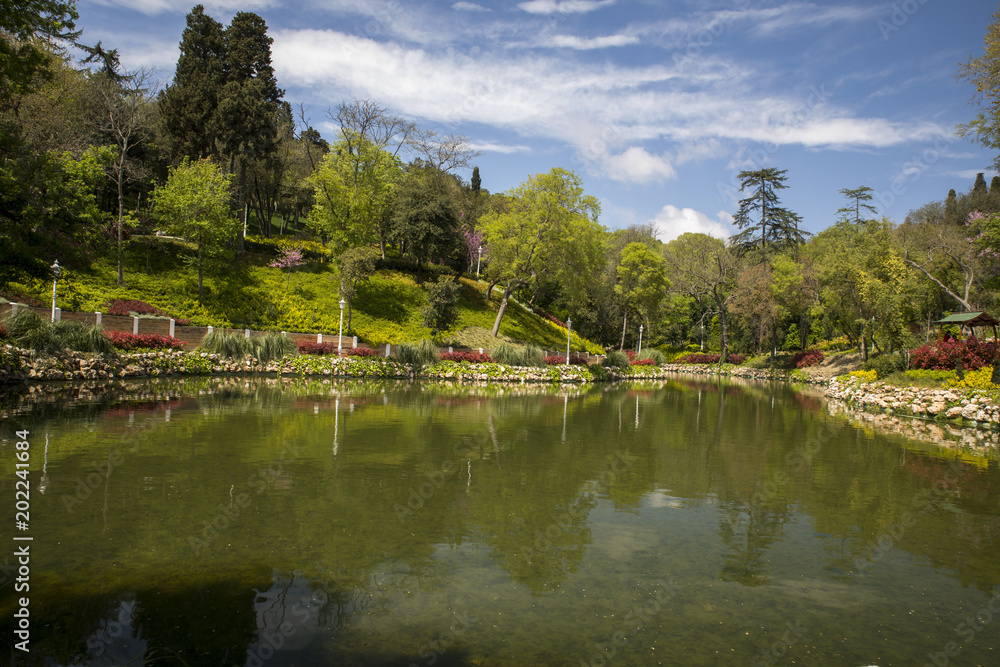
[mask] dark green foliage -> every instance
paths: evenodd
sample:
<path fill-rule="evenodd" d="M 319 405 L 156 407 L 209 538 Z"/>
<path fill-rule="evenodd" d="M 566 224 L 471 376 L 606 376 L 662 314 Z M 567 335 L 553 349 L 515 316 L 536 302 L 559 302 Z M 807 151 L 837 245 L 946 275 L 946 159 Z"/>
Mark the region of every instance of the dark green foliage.
<path fill-rule="evenodd" d="M 630 367 L 630 362 L 628 357 L 623 351 L 615 350 L 608 353 L 607 357 L 602 361 L 602 365 L 610 368 L 627 369 Z"/>
<path fill-rule="evenodd" d="M 953 225 L 964 224 L 964 220 L 963 220 L 959 210 L 956 192 L 953 188 L 949 192 L 945 202 L 945 211 L 944 209 L 945 222 Z"/>
<path fill-rule="evenodd" d="M 481 192 L 481 179 L 480 177 L 479 166 L 474 167 L 471 179 L 471 188 L 475 196 Z"/>
<path fill-rule="evenodd" d="M 214 331 L 202 338 L 200 349 L 227 359 L 243 359 L 248 356 L 252 357 L 258 363 L 265 364 L 283 357 L 298 354 L 298 348 L 294 341 L 285 334 L 269 332 L 263 336 L 246 338 L 245 333 L 236 332 Z"/>
<path fill-rule="evenodd" d="M 431 167 L 412 164 L 401 182 L 396 196 L 395 215 L 392 237 L 406 254 L 414 258 L 419 266 L 432 260 L 449 258 L 458 249 L 459 216 L 452 191 L 457 187 L 454 178 Z"/>
<path fill-rule="evenodd" d="M 883 379 L 895 373 L 907 370 L 907 362 L 906 358 L 903 354 L 897 353 L 890 354 L 886 353 L 872 357 L 867 361 L 862 364 L 863 370 L 872 370 L 876 371 L 878 378 Z"/>
<path fill-rule="evenodd" d="M 490 352 L 491 357 L 498 363 L 511 366 L 534 367 L 543 367 L 546 365 L 543 351 L 535 345 L 531 345 L 521 346 L 509 343 L 503 342 Z"/>
<path fill-rule="evenodd" d="M 640 352 L 639 359 L 651 359 L 655 365 L 659 365 L 667 363 L 665 355 L 659 350 L 655 348 L 648 348 Z"/>
<path fill-rule="evenodd" d="M 442 275 L 437 281 L 427 286 L 429 304 L 421 310 L 424 325 L 431 329 L 432 333 L 436 334 L 452 327 L 457 320 L 458 314 L 457 306 L 459 286 L 452 279 Z"/>
<path fill-rule="evenodd" d="M 394 348 L 393 356 L 399 361 L 412 367 L 414 375 L 419 375 L 424 365 L 429 365 L 435 363 L 438 359 L 438 348 L 432 340 L 424 339 L 417 343 L 405 343 L 399 345 Z"/>
<path fill-rule="evenodd" d="M 757 247 L 764 251 L 769 243 L 780 247 L 797 245 L 803 243 L 807 233 L 799 229 L 801 217 L 788 209 L 781 207 L 776 191 L 787 188 L 785 184 L 787 171 L 774 168 L 768 168 L 755 171 L 741 171 L 738 176 L 741 182 L 741 191 L 751 189 L 751 195 L 741 200 L 734 221 L 742 231 L 733 237 L 734 244 L 746 249 Z"/>
<path fill-rule="evenodd" d="M 32 350 L 40 354 L 60 354 L 68 350 L 79 352 L 105 354 L 113 354 L 115 349 L 109 338 L 105 336 L 102 327 L 67 321 L 53 323 L 41 317 L 33 311 L 21 310 L 15 315 L 7 317 L 3 322 L 3 327 L 6 331 L 8 341 L 18 347 Z"/>
<path fill-rule="evenodd" d="M 28 93 L 51 75 L 52 60 L 46 43 L 54 40 L 74 42 L 81 32 L 75 29 L 75 22 L 79 16 L 74 2 L 61 2 L 57 0 L 13 0 L 0 3 L 0 111 L 9 109 L 15 97 Z"/>

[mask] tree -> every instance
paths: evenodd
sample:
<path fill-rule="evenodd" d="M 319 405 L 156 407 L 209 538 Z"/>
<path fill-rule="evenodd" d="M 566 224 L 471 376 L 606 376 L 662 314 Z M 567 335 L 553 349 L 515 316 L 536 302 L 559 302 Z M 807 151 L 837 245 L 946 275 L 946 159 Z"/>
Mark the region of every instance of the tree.
<path fill-rule="evenodd" d="M 290 283 L 290 273 L 293 268 L 303 265 L 305 262 L 303 255 L 302 249 L 297 247 L 290 247 L 284 249 L 278 258 L 268 265 L 273 268 L 286 269 L 286 291 Z"/>
<path fill-rule="evenodd" d="M 899 230 L 899 237 L 902 248 L 902 257 L 904 262 L 921 273 L 968 311 L 977 310 L 972 305 L 973 288 L 982 275 L 983 264 L 979 249 L 969 241 L 966 227 L 928 221 L 917 223 L 908 220 Z"/>
<path fill-rule="evenodd" d="M 471 188 L 474 195 L 478 196 L 480 192 L 481 188 L 481 180 L 480 176 L 479 167 L 475 166 L 472 173 L 471 180 Z"/>
<path fill-rule="evenodd" d="M 952 225 L 964 224 L 958 209 L 958 202 L 956 192 L 954 189 L 950 189 L 945 202 L 944 214 L 945 222 Z"/>
<path fill-rule="evenodd" d="M 216 140 L 220 129 L 217 115 L 220 92 L 226 81 L 226 43 L 223 25 L 205 14 L 203 5 L 196 5 L 187 16 L 173 82 L 159 94 L 159 108 L 165 132 L 175 161 L 187 157 L 196 160 L 218 155 Z"/>
<path fill-rule="evenodd" d="M 29 93 L 52 75 L 52 62 L 50 51 L 55 42 L 74 42 L 81 32 L 75 29 L 75 22 L 79 17 L 74 2 L 61 2 L 57 0 L 8 0 L 0 4 L 0 96 L 0 111 L 6 111 L 14 105 L 16 97 Z"/>
<path fill-rule="evenodd" d="M 165 184 L 154 192 L 154 210 L 169 231 L 196 244 L 196 262 L 198 270 L 198 286 L 199 300 L 204 300 L 203 277 L 203 268 L 208 257 L 222 250 L 226 241 L 232 238 L 240 222 L 229 214 L 230 177 L 223 174 L 215 164 L 206 158 L 195 162 L 185 159 L 178 167 L 172 168 Z"/>
<path fill-rule="evenodd" d="M 328 117 L 339 125 L 341 140 L 345 142 L 349 153 L 353 152 L 359 145 L 368 143 L 397 157 L 404 147 L 409 145 L 416 130 L 416 125 L 400 117 L 391 115 L 388 110 L 372 100 L 356 100 L 340 104 L 336 112 L 328 111 Z"/>
<path fill-rule="evenodd" d="M 348 312 L 347 330 L 351 331 L 352 311 L 352 305 L 358 283 L 368 279 L 374 274 L 379 253 L 368 247 L 358 247 L 346 250 L 338 257 L 337 262 L 339 267 L 340 287 L 340 298 L 346 301 Z"/>
<path fill-rule="evenodd" d="M 315 230 L 331 240 L 338 251 L 378 242 L 384 259 L 386 245 L 394 229 L 392 213 L 396 190 L 402 173 L 400 160 L 371 142 L 355 141 L 340 140 L 325 157 L 309 179 L 315 191 L 315 203 L 310 215 L 310 224 Z"/>
<path fill-rule="evenodd" d="M 852 217 L 855 224 L 859 224 L 862 222 L 861 213 L 862 210 L 874 215 L 877 211 L 875 207 L 867 203 L 873 199 L 873 189 L 865 185 L 855 189 L 843 188 L 839 192 L 852 202 L 850 206 L 838 209 L 837 213 Z"/>
<path fill-rule="evenodd" d="M 721 240 L 704 234 L 686 233 L 666 245 L 664 252 L 672 291 L 689 296 L 700 302 L 704 299 L 710 300 L 720 320 L 720 339 L 722 360 L 727 357 L 729 328 L 727 311 L 738 266 L 737 255 Z"/>
<path fill-rule="evenodd" d="M 492 331 L 493 335 L 497 336 L 510 297 L 515 290 L 530 283 L 543 266 L 539 258 L 544 255 L 554 261 L 569 257 L 575 252 L 574 241 L 590 236 L 598 236 L 601 229 L 597 222 L 601 206 L 596 198 L 584 194 L 581 179 L 574 173 L 561 168 L 555 168 L 547 173 L 534 175 L 507 194 L 509 205 L 505 211 L 494 210 L 481 217 L 480 224 L 490 248 L 490 261 L 486 271 L 491 280 L 504 285 L 504 291 Z"/>
<path fill-rule="evenodd" d="M 446 276 L 441 276 L 437 281 L 427 286 L 429 304 L 421 310 L 424 325 L 431 329 L 434 335 L 449 328 L 457 321 L 458 315 L 457 303 L 459 286 L 452 280 Z"/>
<path fill-rule="evenodd" d="M 116 239 L 117 255 L 117 284 L 123 284 L 123 231 L 125 224 L 125 188 L 128 181 L 145 176 L 148 172 L 145 164 L 133 158 L 136 145 L 151 138 L 151 118 L 154 84 L 150 70 L 142 68 L 129 72 L 120 72 L 117 53 L 113 51 L 104 54 L 104 70 L 96 75 L 100 114 L 98 124 L 99 130 L 113 142 L 115 152 L 106 170 L 111 181 L 115 184 L 117 199 Z M 98 44 L 97 51 L 103 52 Z"/>
<path fill-rule="evenodd" d="M 458 187 L 453 178 L 430 165 L 413 164 L 409 166 L 399 185 L 395 202 L 392 238 L 398 243 L 401 250 L 415 259 L 419 270 L 423 263 L 452 254 L 459 246 L 459 215 L 455 201 L 455 191 Z"/>
<path fill-rule="evenodd" d="M 751 195 L 739 201 L 739 209 L 735 217 L 735 223 L 743 231 L 733 237 L 733 243 L 748 250 L 758 244 L 763 252 L 769 242 L 778 246 L 803 244 L 805 233 L 798 229 L 802 217 L 781 206 L 775 191 L 787 188 L 785 184 L 787 170 L 779 170 L 772 167 L 753 171 L 741 171 L 738 175 L 741 185 L 741 191 L 750 190 Z"/>
<path fill-rule="evenodd" d="M 624 302 L 623 328 L 620 349 L 624 349 L 625 336 L 627 327 L 629 309 L 634 310 L 644 320 L 648 334 L 652 335 L 650 317 L 658 308 L 670 283 L 665 274 L 665 268 L 662 256 L 653 252 L 644 243 L 631 243 L 623 249 L 620 263 L 617 268 L 618 282 L 615 287 L 615 292 Z"/>
<path fill-rule="evenodd" d="M 422 155 L 427 164 L 443 172 L 450 172 L 455 169 L 467 168 L 472 160 L 483 153 L 472 148 L 469 138 L 464 135 L 449 135 L 441 138 L 434 130 L 419 130 L 414 132 L 410 140 L 413 150 Z"/>
<path fill-rule="evenodd" d="M 982 212 L 988 208 L 989 204 L 989 191 L 983 173 L 981 172 L 977 174 L 970 196 L 970 206 L 972 210 L 976 210 Z"/>
<path fill-rule="evenodd" d="M 1000 10 L 993 15 L 994 21 L 988 26 L 984 40 L 985 53 L 977 58 L 969 57 L 968 61 L 960 65 L 956 78 L 966 81 L 974 86 L 975 90 L 972 101 L 981 109 L 970 123 L 959 124 L 957 128 L 959 136 L 970 138 L 989 148 L 1000 149 L 1000 87 L 998 83 L 1000 79 Z M 993 161 L 994 169 L 1000 169 L 1000 153 Z"/>

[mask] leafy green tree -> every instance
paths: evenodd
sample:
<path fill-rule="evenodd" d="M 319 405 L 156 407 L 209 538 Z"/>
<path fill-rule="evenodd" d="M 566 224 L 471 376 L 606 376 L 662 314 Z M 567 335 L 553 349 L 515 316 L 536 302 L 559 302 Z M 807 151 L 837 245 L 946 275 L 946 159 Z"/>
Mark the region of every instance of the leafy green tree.
<path fill-rule="evenodd" d="M 960 136 L 968 137 L 989 148 L 1000 149 L 1000 87 L 998 83 L 1000 79 L 1000 10 L 993 15 L 994 21 L 988 26 L 984 40 L 984 54 L 976 58 L 970 57 L 968 61 L 960 65 L 956 78 L 964 80 L 973 85 L 975 92 L 972 100 L 980 109 L 973 120 L 968 123 L 960 124 L 957 129 Z M 993 161 L 994 168 L 1000 169 L 1000 153 Z"/>
<path fill-rule="evenodd" d="M 620 349 L 624 349 L 629 310 L 636 312 L 645 323 L 648 335 L 652 335 L 651 326 L 651 315 L 657 311 L 670 285 L 665 273 L 665 266 L 662 256 L 652 251 L 643 243 L 631 243 L 623 249 L 620 263 L 617 268 L 618 282 L 615 287 L 615 293 L 623 300 L 624 306 L 623 326 Z"/>
<path fill-rule="evenodd" d="M 424 262 L 445 258 L 455 253 L 460 247 L 460 219 L 456 200 L 459 187 L 454 178 L 431 166 L 413 163 L 408 168 L 399 185 L 396 195 L 392 237 L 399 245 L 402 252 L 414 258 L 419 269 Z"/>
<path fill-rule="evenodd" d="M 79 17 L 74 2 L 63 2 L 56 0 L 5 0 L 0 6 L 0 111 L 9 110 L 16 97 L 30 92 L 51 76 L 53 63 L 50 53 L 51 45 L 56 42 L 74 42 L 81 32 L 75 29 L 75 22 Z"/>
<path fill-rule="evenodd" d="M 945 222 L 952 225 L 957 225 L 965 223 L 959 212 L 958 203 L 956 192 L 954 189 L 950 189 L 945 202 L 944 214 Z"/>
<path fill-rule="evenodd" d="M 342 250 L 378 242 L 382 256 L 394 228 L 392 215 L 397 187 L 402 175 L 402 167 L 399 159 L 370 142 L 360 142 L 355 138 L 352 142 L 342 140 L 325 156 L 309 179 L 314 189 L 315 201 L 309 220 L 313 229 L 331 241 L 335 248 Z"/>
<path fill-rule="evenodd" d="M 849 206 L 838 209 L 837 213 L 842 214 L 856 224 L 860 224 L 863 219 L 861 216 L 863 211 L 873 215 L 877 213 L 876 207 L 866 202 L 872 202 L 874 189 L 866 186 L 862 186 L 854 189 L 844 188 L 838 191 L 847 198 L 852 203 Z"/>
<path fill-rule="evenodd" d="M 165 184 L 154 192 L 154 210 L 164 224 L 167 230 L 196 244 L 199 301 L 204 299 L 203 278 L 203 269 L 207 259 L 221 253 L 225 243 L 233 237 L 239 222 L 230 215 L 229 206 L 230 190 L 230 177 L 224 174 L 211 160 L 203 159 L 195 162 L 185 159 L 179 166 L 170 170 L 170 174 Z"/>
<path fill-rule="evenodd" d="M 970 196 L 970 209 L 978 211 L 985 212 L 989 205 L 989 191 L 983 173 L 981 172 L 977 174 Z"/>
<path fill-rule="evenodd" d="M 775 168 L 767 168 L 754 171 L 741 171 L 738 175 L 742 191 L 750 190 L 751 195 L 739 201 L 739 209 L 734 220 L 737 226 L 743 231 L 733 237 L 733 242 L 746 250 L 758 245 L 763 252 L 768 243 L 780 246 L 798 245 L 804 242 L 805 233 L 798 228 L 802 217 L 781 206 L 776 191 L 787 188 L 785 184 L 787 170 L 779 170 Z"/>
<path fill-rule="evenodd" d="M 561 168 L 554 168 L 548 173 L 535 175 L 507 194 L 508 205 L 505 211 L 494 210 L 480 218 L 480 225 L 490 249 L 490 259 L 486 273 L 495 284 L 504 284 L 504 290 L 492 333 L 497 336 L 510 297 L 515 290 L 530 283 L 544 265 L 543 256 L 555 261 L 570 257 L 575 251 L 574 242 L 590 235 L 599 235 L 601 229 L 597 221 L 601 209 L 597 198 L 584 194 L 581 179 L 574 173 Z"/>
<path fill-rule="evenodd" d="M 721 354 L 724 360 L 728 354 L 729 323 L 728 310 L 738 266 L 736 254 L 721 240 L 704 234 L 686 233 L 664 246 L 664 255 L 667 265 L 667 275 L 671 283 L 671 291 L 688 296 L 698 301 L 709 300 L 719 318 Z"/>
<path fill-rule="evenodd" d="M 457 306 L 459 285 L 447 276 L 441 276 L 437 281 L 427 286 L 428 298 L 428 305 L 421 310 L 424 325 L 431 329 L 432 333 L 436 334 L 452 327 L 458 319 L 458 310 Z"/>

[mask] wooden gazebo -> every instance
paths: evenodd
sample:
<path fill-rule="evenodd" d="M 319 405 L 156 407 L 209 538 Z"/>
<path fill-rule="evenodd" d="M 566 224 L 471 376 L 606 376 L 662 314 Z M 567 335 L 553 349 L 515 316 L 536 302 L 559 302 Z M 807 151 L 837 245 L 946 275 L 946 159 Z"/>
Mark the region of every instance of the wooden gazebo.
<path fill-rule="evenodd" d="M 982 311 L 953 314 L 935 322 L 938 326 L 938 340 L 942 339 L 943 325 L 952 324 L 957 324 L 963 332 L 967 327 L 970 335 L 975 335 L 974 329 L 977 327 L 992 327 L 994 336 L 994 339 L 998 339 L 997 326 L 1000 321 Z"/>

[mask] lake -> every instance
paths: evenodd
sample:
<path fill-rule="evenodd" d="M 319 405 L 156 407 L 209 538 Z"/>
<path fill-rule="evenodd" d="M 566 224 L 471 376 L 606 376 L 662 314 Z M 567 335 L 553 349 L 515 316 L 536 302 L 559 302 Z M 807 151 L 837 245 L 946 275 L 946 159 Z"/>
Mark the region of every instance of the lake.
<path fill-rule="evenodd" d="M 991 455 L 868 431 L 828 412 L 824 399 L 781 384 L 677 376 L 677 381 L 585 387 L 444 384 L 226 377 L 120 382 L 101 387 L 48 385 L 2 398 L 2 520 L 13 538 L 0 556 L 3 653 L 13 665 L 439 665 L 997 665 L 1000 633 L 1000 473 Z M 16 528 L 17 442 L 29 442 L 30 524 Z M 29 596 L 30 654 L 16 649 L 20 597 Z M 19 592 L 16 549 L 31 548 L 27 592 Z"/>

